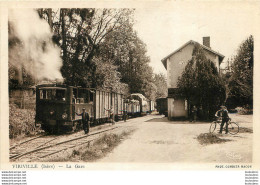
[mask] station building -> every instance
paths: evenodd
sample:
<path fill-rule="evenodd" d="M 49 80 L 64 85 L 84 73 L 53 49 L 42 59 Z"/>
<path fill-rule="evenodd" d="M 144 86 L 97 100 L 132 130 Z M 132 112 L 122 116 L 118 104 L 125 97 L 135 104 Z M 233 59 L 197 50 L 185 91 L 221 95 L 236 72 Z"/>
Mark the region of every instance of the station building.
<path fill-rule="evenodd" d="M 203 37 L 203 44 L 201 44 L 195 41 L 191 40 L 186 43 L 182 46 L 161 60 L 163 64 L 167 71 L 167 81 L 168 95 L 167 99 L 168 107 L 168 119 L 173 120 L 171 119 L 186 118 L 188 117 L 188 104 L 186 100 L 182 98 L 176 93 L 177 87 L 177 83 L 178 79 L 182 74 L 188 62 L 188 61 L 192 59 L 192 55 L 195 44 L 199 44 L 203 49 L 207 58 L 214 62 L 216 67 L 217 67 L 218 71 L 220 71 L 220 66 L 225 56 L 219 53 L 210 48 L 210 37 Z"/>

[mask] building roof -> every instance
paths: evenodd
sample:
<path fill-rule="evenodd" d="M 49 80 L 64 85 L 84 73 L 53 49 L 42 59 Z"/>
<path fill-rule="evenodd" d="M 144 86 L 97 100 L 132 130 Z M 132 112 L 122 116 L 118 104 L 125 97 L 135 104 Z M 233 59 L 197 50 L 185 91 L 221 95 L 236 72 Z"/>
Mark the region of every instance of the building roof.
<path fill-rule="evenodd" d="M 190 44 L 198 44 L 204 49 L 218 56 L 219 56 L 220 61 L 219 61 L 220 63 L 220 65 L 223 60 L 225 56 L 221 54 L 220 53 L 215 51 L 210 48 L 195 41 L 191 40 L 189 41 L 179 48 L 173 52 L 171 53 L 167 56 L 161 60 L 161 61 L 166 69 L 167 69 L 167 67 L 166 63 L 167 59 L 179 51 L 185 47 Z"/>

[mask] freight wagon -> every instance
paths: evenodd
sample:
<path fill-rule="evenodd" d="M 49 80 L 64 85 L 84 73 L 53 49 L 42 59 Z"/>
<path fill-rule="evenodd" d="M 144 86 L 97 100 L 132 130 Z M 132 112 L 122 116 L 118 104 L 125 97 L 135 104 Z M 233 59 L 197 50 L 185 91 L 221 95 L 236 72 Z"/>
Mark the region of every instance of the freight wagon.
<path fill-rule="evenodd" d="M 167 98 L 159 98 L 157 99 L 156 100 L 156 106 L 157 110 L 159 113 L 160 114 L 164 114 L 167 118 L 168 114 L 168 109 Z"/>

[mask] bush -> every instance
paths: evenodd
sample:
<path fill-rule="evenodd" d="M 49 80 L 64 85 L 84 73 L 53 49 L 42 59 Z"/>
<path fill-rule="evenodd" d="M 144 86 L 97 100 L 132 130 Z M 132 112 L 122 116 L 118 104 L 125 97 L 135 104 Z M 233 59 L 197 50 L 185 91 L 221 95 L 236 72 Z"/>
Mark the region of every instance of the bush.
<path fill-rule="evenodd" d="M 10 104 L 9 109 L 9 138 L 15 138 L 18 136 L 34 135 L 36 134 L 35 119 L 35 110 L 31 109 L 19 109 L 17 105 L 13 104 Z"/>
<path fill-rule="evenodd" d="M 253 110 L 247 107 L 236 107 L 238 108 L 234 108 L 237 110 L 238 114 L 244 115 L 253 114 Z"/>
<path fill-rule="evenodd" d="M 231 113 L 236 113 L 239 112 L 235 109 L 228 109 L 228 112 Z"/>

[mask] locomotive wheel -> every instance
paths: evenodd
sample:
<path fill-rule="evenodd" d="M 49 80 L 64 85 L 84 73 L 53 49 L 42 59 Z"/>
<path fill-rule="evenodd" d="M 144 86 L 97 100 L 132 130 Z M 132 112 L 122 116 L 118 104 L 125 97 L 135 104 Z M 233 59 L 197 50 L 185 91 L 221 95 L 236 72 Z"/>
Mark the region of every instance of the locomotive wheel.
<path fill-rule="evenodd" d="M 49 134 L 57 134 L 61 131 L 60 128 L 60 124 L 58 121 L 56 125 L 48 125 L 44 124 L 41 126 L 44 131 Z"/>
<path fill-rule="evenodd" d="M 42 123 L 41 127 L 45 132 L 50 133 L 51 131 L 51 130 L 50 126 L 43 124 Z"/>
<path fill-rule="evenodd" d="M 56 133 L 56 130 L 54 126 L 47 125 L 43 124 L 45 125 L 42 125 L 42 129 L 47 133 L 49 134 L 53 134 Z"/>
<path fill-rule="evenodd" d="M 53 134 L 58 134 L 62 131 L 61 126 L 61 122 L 59 121 L 57 121 L 55 126 L 53 128 Z"/>

